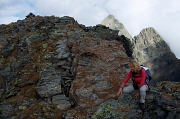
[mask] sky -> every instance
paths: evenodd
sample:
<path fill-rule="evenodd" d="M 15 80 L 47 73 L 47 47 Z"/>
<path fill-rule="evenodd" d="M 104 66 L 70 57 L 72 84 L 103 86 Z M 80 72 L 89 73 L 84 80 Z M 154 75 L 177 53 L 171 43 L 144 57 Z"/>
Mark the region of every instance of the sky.
<path fill-rule="evenodd" d="M 87 26 L 95 26 L 100 23 L 109 15 L 113 15 L 119 22 L 123 24 L 126 29 L 131 35 L 133 37 L 139 34 L 144 28 L 153 27 L 160 35 L 170 47 L 172 51 L 179 60 L 180 58 L 180 29 L 180 0 L 0 0 L 0 24 L 8 24 L 12 22 L 16 22 L 18 20 L 23 20 L 30 12 L 36 15 L 45 16 L 51 16 L 53 15 L 57 17 L 68 16 L 72 17 L 80 24 Z"/>

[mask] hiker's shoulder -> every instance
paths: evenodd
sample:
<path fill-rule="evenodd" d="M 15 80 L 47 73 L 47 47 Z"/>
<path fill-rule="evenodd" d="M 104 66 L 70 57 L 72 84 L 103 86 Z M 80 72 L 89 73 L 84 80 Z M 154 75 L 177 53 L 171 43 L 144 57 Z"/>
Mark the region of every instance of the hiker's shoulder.
<path fill-rule="evenodd" d="M 144 70 L 148 70 L 149 68 L 145 66 L 140 67 L 144 69 Z"/>
<path fill-rule="evenodd" d="M 143 68 L 141 68 L 141 72 L 143 73 L 147 71 Z"/>

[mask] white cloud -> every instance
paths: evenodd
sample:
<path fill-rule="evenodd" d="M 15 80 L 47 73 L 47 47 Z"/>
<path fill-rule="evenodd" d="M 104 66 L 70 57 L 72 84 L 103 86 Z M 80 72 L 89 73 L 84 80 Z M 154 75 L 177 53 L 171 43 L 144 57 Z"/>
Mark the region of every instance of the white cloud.
<path fill-rule="evenodd" d="M 106 17 L 110 14 L 114 15 L 120 22 L 124 24 L 125 27 L 129 32 L 132 36 L 138 35 L 141 30 L 148 27 L 154 27 L 158 32 L 170 46 L 172 50 L 179 59 L 180 57 L 180 49 L 178 45 L 180 42 L 180 36 L 179 32 L 180 24 L 180 0 L 163 1 L 165 0 L 96 0 L 98 1 L 92 0 L 73 0 L 75 1 L 69 0 L 28 0 L 1 0 L 0 9 L 0 24 L 5 24 L 16 21 L 19 19 L 24 19 L 26 15 L 27 15 L 31 12 L 35 14 L 35 15 L 50 16 L 52 15 L 61 17 L 62 16 L 69 16 L 74 18 L 79 22 L 77 23 L 83 24 L 87 26 L 94 26 L 100 23 Z"/>

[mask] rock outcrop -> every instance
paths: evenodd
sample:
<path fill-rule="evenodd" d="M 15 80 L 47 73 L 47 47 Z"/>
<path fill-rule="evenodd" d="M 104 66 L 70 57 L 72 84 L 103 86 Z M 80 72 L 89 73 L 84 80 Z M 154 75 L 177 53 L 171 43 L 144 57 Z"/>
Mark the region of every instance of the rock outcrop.
<path fill-rule="evenodd" d="M 106 26 L 110 28 L 110 29 L 117 30 L 119 31 L 118 35 L 120 36 L 123 35 L 129 39 L 130 39 L 131 41 L 132 37 L 129 33 L 125 28 L 123 24 L 118 21 L 113 15 L 108 15 L 101 23 L 101 24 Z"/>
<path fill-rule="evenodd" d="M 6 25 L 0 25 L 0 41 L 1 45 L 0 56 L 0 96 L 1 100 L 0 107 L 0 117 L 5 119 L 12 118 L 56 118 L 58 119 L 64 115 L 65 118 L 72 118 L 76 116 L 82 117 L 86 117 L 93 114 L 101 103 L 113 98 L 121 82 L 124 78 L 126 73 L 126 65 L 131 60 L 129 56 L 133 55 L 129 44 L 130 41 L 123 36 L 118 36 L 118 31 L 112 30 L 102 25 L 98 25 L 93 27 L 86 27 L 80 24 L 72 18 L 67 16 L 61 17 L 48 16 L 44 17 L 35 15 L 31 13 L 23 20 L 19 20 L 16 22 Z"/>
<path fill-rule="evenodd" d="M 76 99 L 77 106 L 73 109 L 69 111 L 68 110 L 68 114 L 73 112 L 72 116 L 67 115 L 67 117 L 76 116 L 81 114 L 84 112 L 86 112 L 85 116 L 93 114 L 94 112 L 101 103 L 108 100 L 113 98 L 115 94 L 115 90 L 118 90 L 118 86 L 116 85 L 120 85 L 120 83 L 124 78 L 126 73 L 125 66 L 130 60 L 130 59 L 125 52 L 123 45 L 118 42 L 119 41 L 114 40 L 110 41 L 104 40 L 97 38 L 92 34 L 94 36 L 93 38 L 89 38 L 89 34 L 85 34 L 82 36 L 77 36 L 77 39 L 71 38 L 69 39 L 73 40 L 68 42 L 68 47 L 70 47 L 72 55 L 73 53 L 75 58 L 73 61 L 73 65 L 76 70 L 76 76 L 72 84 L 71 92 L 70 92 L 73 97 L 76 97 L 75 101 Z M 78 118 L 84 118 L 79 116 Z"/>

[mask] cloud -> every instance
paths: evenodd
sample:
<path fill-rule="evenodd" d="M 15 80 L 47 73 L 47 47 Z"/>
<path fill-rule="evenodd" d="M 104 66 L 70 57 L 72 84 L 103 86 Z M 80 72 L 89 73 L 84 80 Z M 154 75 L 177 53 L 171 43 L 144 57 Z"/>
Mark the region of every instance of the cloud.
<path fill-rule="evenodd" d="M 49 0 L 51 1 L 45 0 L 1 0 L 0 9 L 0 24 L 7 24 L 11 22 L 15 22 L 20 19 L 24 19 L 26 15 L 27 15 L 31 12 L 35 14 L 35 15 L 48 16 L 54 15 L 60 17 L 65 16 L 69 16 L 74 18 L 79 22 L 77 23 L 83 24 L 87 26 L 94 26 L 100 23 L 106 17 L 110 14 L 114 15 L 125 27 L 129 32 L 133 36 L 138 35 L 142 29 L 150 27 L 154 27 L 157 31 L 162 37 L 169 45 L 171 49 L 176 55 L 180 59 L 180 49 L 178 45 L 180 42 L 180 36 L 179 32 L 180 24 L 180 1 L 178 0 L 165 1 L 163 0 L 104 0 L 73 0 L 75 1 L 69 0 Z"/>
<path fill-rule="evenodd" d="M 25 1 L 23 0 L 1 0 L 0 9 L 0 24 L 9 24 L 7 23 L 15 22 L 20 19 L 25 18 L 26 14 L 27 16 L 26 12 L 27 14 L 31 9 L 30 5 Z"/>

